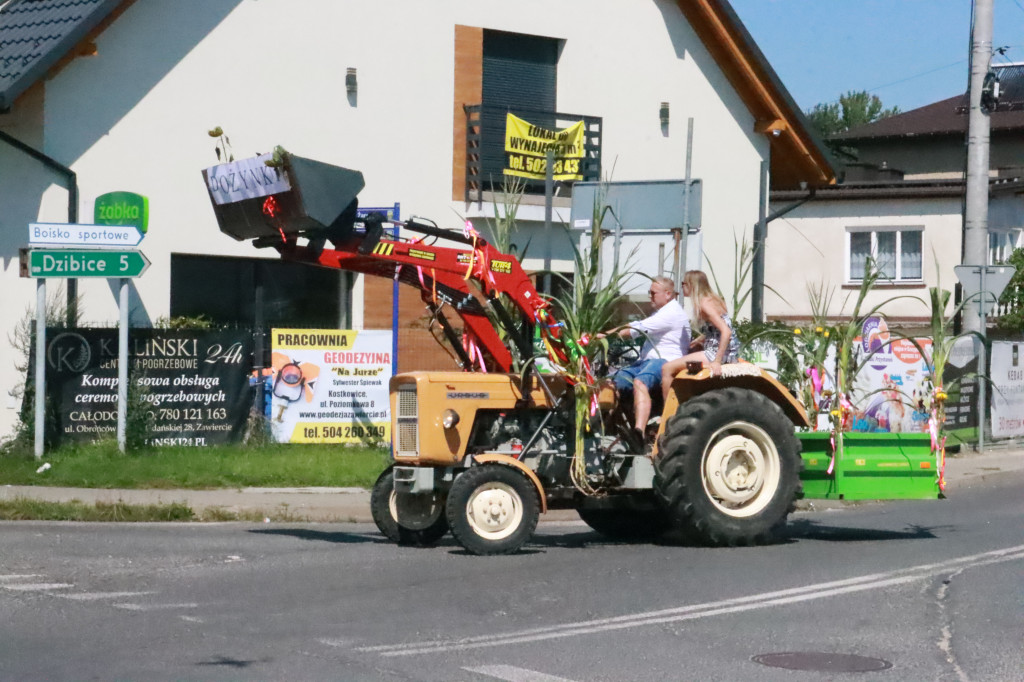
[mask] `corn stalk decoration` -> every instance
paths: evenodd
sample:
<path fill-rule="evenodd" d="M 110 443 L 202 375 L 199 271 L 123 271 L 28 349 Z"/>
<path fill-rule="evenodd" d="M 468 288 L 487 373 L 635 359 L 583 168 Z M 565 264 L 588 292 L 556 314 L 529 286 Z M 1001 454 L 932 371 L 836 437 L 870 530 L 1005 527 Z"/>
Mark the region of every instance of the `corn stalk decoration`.
<path fill-rule="evenodd" d="M 965 338 L 974 337 L 984 344 L 984 336 L 978 331 L 968 331 L 955 335 L 951 333 L 951 322 L 974 297 L 969 297 L 959 303 L 947 316 L 945 312 L 951 296 L 950 292 L 941 288 L 941 282 L 937 282 L 937 286 L 929 288 L 930 325 L 931 349 L 930 357 L 915 339 L 906 337 L 926 359 L 930 373 L 932 388 L 930 399 L 928 423 L 932 453 L 936 460 L 937 484 L 941 491 L 947 486 L 944 477 L 946 436 L 945 431 L 946 416 L 945 405 L 949 392 L 958 388 L 962 379 L 978 375 L 966 375 L 958 378 L 947 384 L 944 377 L 944 371 L 957 343 Z M 936 271 L 939 265 L 936 258 Z"/>
<path fill-rule="evenodd" d="M 846 323 L 837 326 L 836 351 L 837 358 L 835 374 L 836 396 L 830 415 L 832 430 L 832 458 L 827 471 L 830 475 L 834 471 L 835 453 L 843 448 L 843 433 L 850 429 L 855 408 L 851 401 L 854 382 L 857 376 L 873 355 L 890 345 L 897 335 L 892 333 L 889 340 L 865 353 L 860 357 L 855 353 L 856 339 L 862 332 L 865 321 L 869 318 L 876 316 L 882 317 L 882 309 L 891 303 L 902 298 L 910 298 L 921 301 L 918 297 L 907 295 L 894 296 L 886 299 L 874 306 L 867 312 L 861 312 L 868 293 L 885 276 L 873 258 L 868 258 L 865 263 L 863 276 L 851 317 Z"/>
<path fill-rule="evenodd" d="M 605 284 L 601 284 L 600 262 L 603 237 L 602 222 L 612 209 L 604 203 L 604 192 L 599 189 L 594 203 L 590 246 L 582 252 L 574 245 L 575 277 L 570 281 L 563 273 L 551 273 L 565 283 L 565 294 L 552 299 L 561 321 L 554 327 L 542 326 L 549 357 L 568 377 L 573 384 L 575 407 L 574 456 L 570 472 L 573 483 L 583 494 L 596 495 L 602 493 L 592 485 L 587 473 L 586 448 L 586 435 L 603 436 L 604 426 L 598 407 L 597 396 L 600 388 L 591 368 L 595 357 L 608 351 L 608 340 L 595 338 L 596 334 L 611 327 L 625 298 L 621 292 L 630 271 L 620 269 L 618 261 L 614 264 Z M 546 340 L 551 335 L 562 340 L 569 352 L 561 358 L 556 348 Z"/>

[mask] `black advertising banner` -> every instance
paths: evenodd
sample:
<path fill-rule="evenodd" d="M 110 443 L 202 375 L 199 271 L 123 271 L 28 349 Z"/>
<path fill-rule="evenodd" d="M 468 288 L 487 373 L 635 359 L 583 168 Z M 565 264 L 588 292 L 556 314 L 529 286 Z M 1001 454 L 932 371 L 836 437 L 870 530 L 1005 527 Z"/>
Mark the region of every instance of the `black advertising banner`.
<path fill-rule="evenodd" d="M 945 407 L 946 414 L 945 429 L 954 439 L 973 442 L 977 440 L 978 414 L 978 353 L 974 346 L 974 339 L 970 337 L 963 337 L 954 344 L 944 371 L 944 381 L 948 396 Z"/>
<path fill-rule="evenodd" d="M 252 392 L 248 379 L 252 358 L 252 335 L 250 331 L 166 330 L 142 328 L 131 330 L 129 337 L 129 379 L 134 385 L 133 394 L 146 404 L 152 419 L 148 443 L 155 445 L 205 445 L 235 442 L 241 438 L 252 403 Z M 53 329 L 47 331 L 47 394 L 57 408 L 59 438 L 64 441 L 79 441 L 116 436 L 118 403 L 118 329 Z"/>

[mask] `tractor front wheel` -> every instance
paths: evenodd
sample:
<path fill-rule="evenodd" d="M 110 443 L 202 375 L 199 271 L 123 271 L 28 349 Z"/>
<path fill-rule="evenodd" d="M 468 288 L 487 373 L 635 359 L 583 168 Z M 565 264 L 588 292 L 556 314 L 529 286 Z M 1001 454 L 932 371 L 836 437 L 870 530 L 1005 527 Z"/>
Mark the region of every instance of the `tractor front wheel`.
<path fill-rule="evenodd" d="M 389 467 L 378 478 L 371 492 L 371 515 L 378 529 L 390 540 L 399 544 L 424 547 L 433 545 L 448 532 L 448 524 L 444 512 L 445 500 L 439 493 L 427 494 L 399 494 L 395 492 L 393 467 Z"/>
<path fill-rule="evenodd" d="M 479 555 L 509 554 L 518 551 L 533 535 L 540 516 L 540 503 L 537 488 L 523 473 L 509 466 L 500 464 L 486 464 L 468 469 L 456 477 L 449 492 L 446 509 L 447 517 L 453 535 L 462 547 L 471 553 Z"/>

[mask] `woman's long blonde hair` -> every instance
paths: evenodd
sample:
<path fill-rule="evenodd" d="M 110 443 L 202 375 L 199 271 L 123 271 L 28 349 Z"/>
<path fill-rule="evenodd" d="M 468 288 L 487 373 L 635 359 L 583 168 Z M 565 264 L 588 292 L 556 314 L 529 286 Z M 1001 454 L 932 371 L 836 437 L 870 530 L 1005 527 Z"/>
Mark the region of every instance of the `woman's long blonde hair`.
<path fill-rule="evenodd" d="M 701 308 L 701 304 L 704 300 L 709 298 L 718 303 L 726 314 L 729 312 L 724 300 L 711 287 L 705 273 L 700 270 L 691 270 L 684 273 L 683 281 L 689 288 L 691 302 L 693 309 L 694 320 L 698 320 L 705 319 Z"/>

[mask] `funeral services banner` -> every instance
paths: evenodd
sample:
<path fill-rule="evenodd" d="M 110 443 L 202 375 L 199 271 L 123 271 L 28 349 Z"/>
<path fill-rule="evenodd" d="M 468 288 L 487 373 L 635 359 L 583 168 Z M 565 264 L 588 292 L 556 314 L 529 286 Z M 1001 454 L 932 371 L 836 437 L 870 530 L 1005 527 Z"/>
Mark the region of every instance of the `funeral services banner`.
<path fill-rule="evenodd" d="M 146 328 L 130 330 L 128 352 L 130 391 L 149 413 L 150 427 L 147 442 L 154 445 L 198 446 L 234 442 L 242 436 L 253 397 L 247 376 L 252 360 L 252 336 L 249 331 L 165 330 Z M 118 405 L 118 329 L 51 329 L 47 331 L 46 366 L 47 394 L 56 406 L 59 438 L 64 441 L 79 441 L 116 436 Z"/>
<path fill-rule="evenodd" d="M 392 331 L 383 330 L 273 329 L 271 339 L 272 357 L 270 423 L 275 439 L 280 442 L 305 443 L 376 443 L 390 441 L 389 381 L 392 375 Z"/>
<path fill-rule="evenodd" d="M 547 153 L 550 149 L 554 153 L 553 179 L 557 181 L 582 180 L 581 164 L 584 148 L 584 125 L 583 120 L 563 130 L 554 131 L 536 126 L 509 113 L 506 120 L 506 134 L 505 141 L 506 165 L 503 174 L 533 179 L 544 180 L 546 176 Z"/>

